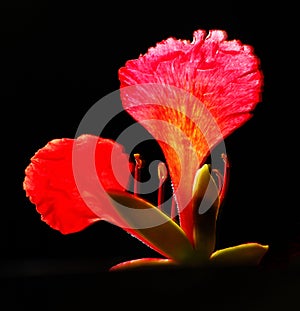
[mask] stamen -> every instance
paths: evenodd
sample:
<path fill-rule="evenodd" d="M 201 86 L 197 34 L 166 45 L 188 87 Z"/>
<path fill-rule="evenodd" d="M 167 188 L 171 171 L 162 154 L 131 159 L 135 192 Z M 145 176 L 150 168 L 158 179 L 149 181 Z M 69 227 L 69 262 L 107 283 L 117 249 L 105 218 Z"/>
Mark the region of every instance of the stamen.
<path fill-rule="evenodd" d="M 172 220 L 176 221 L 177 215 L 176 210 L 177 212 L 176 207 L 176 200 L 174 195 L 172 196 L 171 207 L 171 216 L 170 216 Z"/>
<path fill-rule="evenodd" d="M 229 167 L 229 162 L 227 156 L 223 153 L 221 156 L 224 162 L 223 176 L 221 173 L 218 169 L 213 169 L 212 172 L 214 172 L 216 175 L 218 179 L 218 191 L 219 195 L 220 203 L 224 201 L 223 200 L 226 194 L 228 186 L 228 182 L 229 172 L 228 173 Z"/>
<path fill-rule="evenodd" d="M 229 170 L 230 166 L 228 158 L 226 154 L 222 153 L 221 156 L 224 162 L 223 182 L 222 188 L 219 197 L 220 195 L 220 202 L 223 202 L 223 200 L 225 196 L 228 189 L 229 179 Z"/>
<path fill-rule="evenodd" d="M 134 195 L 137 196 L 139 192 L 139 184 L 141 177 L 141 169 L 143 165 L 143 161 L 140 156 L 140 154 L 136 153 L 134 155 L 135 162 L 134 177 Z"/>
<path fill-rule="evenodd" d="M 217 182 L 218 190 L 219 195 L 223 186 L 224 180 L 223 176 L 219 170 L 217 169 L 212 169 L 212 172 L 215 173 L 216 177 L 217 175 L 218 183 Z"/>
<path fill-rule="evenodd" d="M 165 181 L 167 177 L 168 172 L 167 171 L 166 165 L 162 162 L 161 161 L 158 165 L 158 176 L 159 182 L 158 193 L 158 197 L 157 201 L 158 209 L 162 210 L 162 205 L 164 201 L 164 189 Z"/>

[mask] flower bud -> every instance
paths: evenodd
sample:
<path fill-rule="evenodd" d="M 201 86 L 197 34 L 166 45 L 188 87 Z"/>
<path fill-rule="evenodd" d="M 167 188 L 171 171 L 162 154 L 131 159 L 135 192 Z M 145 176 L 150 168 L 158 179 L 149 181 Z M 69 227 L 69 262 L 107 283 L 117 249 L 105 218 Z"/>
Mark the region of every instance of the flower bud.
<path fill-rule="evenodd" d="M 198 169 L 195 175 L 193 186 L 193 201 L 194 205 L 197 209 L 199 214 L 203 214 L 212 207 L 218 208 L 219 204 L 219 193 L 218 188 L 210 172 L 210 167 L 208 164 L 204 164 L 200 169 Z"/>
<path fill-rule="evenodd" d="M 193 190 L 193 234 L 194 246 L 196 250 L 198 259 L 197 260 L 203 263 L 208 262 L 209 259 L 215 248 L 216 232 L 216 220 L 219 208 L 219 193 L 218 188 L 213 178 L 210 173 L 210 166 L 205 163 L 197 172 L 194 179 Z"/>

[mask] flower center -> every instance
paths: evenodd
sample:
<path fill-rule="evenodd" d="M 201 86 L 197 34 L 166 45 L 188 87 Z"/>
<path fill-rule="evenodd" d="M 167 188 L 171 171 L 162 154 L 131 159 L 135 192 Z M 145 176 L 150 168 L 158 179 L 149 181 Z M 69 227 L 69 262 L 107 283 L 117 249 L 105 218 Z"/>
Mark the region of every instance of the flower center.
<path fill-rule="evenodd" d="M 168 170 L 166 164 L 163 162 L 159 162 L 157 169 L 157 175 L 158 181 L 157 194 L 156 205 L 159 210 L 163 212 L 167 215 L 172 219 L 178 223 L 179 219 L 177 212 L 177 205 L 173 190 L 172 191 L 170 200 L 166 200 L 167 194 L 169 195 L 167 182 L 168 178 Z M 221 154 L 224 164 L 223 170 L 219 170 L 215 168 L 211 170 L 211 174 L 214 175 L 218 191 L 219 200 L 220 204 L 222 203 L 227 191 L 228 186 L 229 168 L 229 162 L 226 154 Z M 141 172 L 145 165 L 145 161 L 141 157 L 140 153 L 134 153 L 134 170 L 133 189 L 133 193 L 136 197 L 140 195 Z"/>

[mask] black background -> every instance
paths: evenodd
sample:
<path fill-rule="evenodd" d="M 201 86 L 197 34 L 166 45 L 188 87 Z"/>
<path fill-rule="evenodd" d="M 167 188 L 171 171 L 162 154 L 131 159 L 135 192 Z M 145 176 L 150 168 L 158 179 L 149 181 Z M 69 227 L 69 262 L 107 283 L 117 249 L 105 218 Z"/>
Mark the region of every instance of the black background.
<path fill-rule="evenodd" d="M 261 4 L 226 1 L 218 3 L 187 2 L 166 4 L 147 2 L 132 3 L 68 2 L 54 3 L 43 1 L 12 1 L 1 4 L 1 54 L 2 162 L 1 247 L 2 276 L 6 280 L 30 280 L 41 277 L 45 280 L 54 276 L 67 275 L 75 276 L 87 273 L 105 273 L 106 282 L 109 278 L 105 272 L 111 265 L 129 259 L 158 255 L 120 229 L 104 222 L 97 223 L 81 232 L 65 236 L 49 227 L 40 220 L 40 216 L 26 197 L 22 187 L 25 169 L 35 151 L 53 138 L 74 137 L 79 123 L 86 112 L 96 101 L 119 88 L 117 71 L 127 60 L 136 58 L 158 42 L 171 36 L 181 39 L 191 39 L 195 29 L 222 29 L 227 31 L 229 39 L 238 39 L 253 46 L 260 59 L 265 78 L 262 102 L 255 109 L 253 118 L 226 140 L 226 148 L 231 160 L 231 179 L 226 203 L 219 218 L 217 247 L 225 247 L 251 241 L 270 245 L 270 249 L 263 263 L 264 267 L 276 271 L 295 264 L 299 251 L 299 221 L 295 212 L 297 192 L 292 191 L 293 177 L 298 162 L 294 148 L 297 131 L 291 120 L 295 110 L 293 74 L 297 67 L 296 36 L 296 21 L 293 17 L 294 8 L 287 3 L 265 6 Z M 125 114 L 105 135 L 114 138 L 133 121 Z M 149 155 L 146 147 L 139 150 L 150 158 L 161 158 L 160 150 L 153 144 Z M 20 292 L 29 295 L 23 282 Z"/>

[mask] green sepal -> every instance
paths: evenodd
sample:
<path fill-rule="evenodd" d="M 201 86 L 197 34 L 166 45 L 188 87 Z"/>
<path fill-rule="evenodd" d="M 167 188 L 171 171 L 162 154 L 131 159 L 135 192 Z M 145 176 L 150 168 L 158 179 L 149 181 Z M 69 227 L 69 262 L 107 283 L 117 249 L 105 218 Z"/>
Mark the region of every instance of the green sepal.
<path fill-rule="evenodd" d="M 126 223 L 129 229 L 133 232 L 135 236 L 139 238 L 143 241 L 146 241 L 148 245 L 157 250 L 166 257 L 174 260 L 180 263 L 184 263 L 194 256 L 194 250 L 185 233 L 180 226 L 164 213 L 149 202 L 132 194 L 120 191 L 107 191 L 110 197 L 113 205 L 119 214 Z"/>
<path fill-rule="evenodd" d="M 197 172 L 194 179 L 193 190 L 193 208 L 194 226 L 193 231 L 195 247 L 197 254 L 197 260 L 203 261 L 207 261 L 215 249 L 216 237 L 216 221 L 218 213 L 220 201 L 219 198 L 219 192 L 216 184 L 210 173 L 210 168 L 208 164 L 204 164 Z"/>
<path fill-rule="evenodd" d="M 169 268 L 178 267 L 178 264 L 174 261 L 170 259 L 152 258 L 141 258 L 123 262 L 115 265 L 111 267 L 109 271 L 124 271 L 131 270 L 129 271 L 136 270 L 154 269 L 158 269 L 163 268 L 161 269 Z"/>
<path fill-rule="evenodd" d="M 214 264 L 220 266 L 253 266 L 258 265 L 268 250 L 269 246 L 267 245 L 263 245 L 256 243 L 246 243 L 236 246 L 230 247 L 216 251 L 212 254 L 210 260 L 211 264 Z"/>

